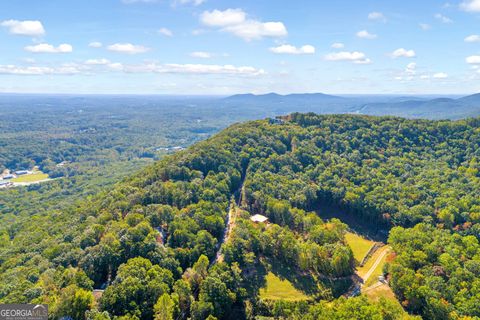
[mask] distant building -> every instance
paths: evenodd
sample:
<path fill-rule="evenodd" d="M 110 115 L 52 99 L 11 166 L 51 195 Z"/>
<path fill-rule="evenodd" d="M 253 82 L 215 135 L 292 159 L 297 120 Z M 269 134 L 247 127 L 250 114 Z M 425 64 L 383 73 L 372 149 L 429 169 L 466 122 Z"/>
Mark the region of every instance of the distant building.
<path fill-rule="evenodd" d="M 0 188 L 9 187 L 13 185 L 13 183 L 9 181 L 0 180 Z"/>
<path fill-rule="evenodd" d="M 256 223 L 265 223 L 268 219 L 268 218 L 264 216 L 259 214 L 255 214 L 254 216 L 250 217 L 250 220 Z"/>
<path fill-rule="evenodd" d="M 15 171 L 15 174 L 18 175 L 25 175 L 29 173 L 29 171 L 25 170 L 18 170 L 20 171 Z"/>
<path fill-rule="evenodd" d="M 175 146 L 171 147 L 160 147 L 156 148 L 156 151 L 168 151 L 166 152 L 175 151 L 173 152 L 184 150 L 185 148 L 186 147 L 178 146 Z"/>
<path fill-rule="evenodd" d="M 283 124 L 284 122 L 284 120 L 276 118 L 269 118 L 268 120 L 270 124 Z"/>
<path fill-rule="evenodd" d="M 69 163 L 68 161 L 63 161 L 57 164 L 56 163 L 56 167 L 63 167 Z"/>

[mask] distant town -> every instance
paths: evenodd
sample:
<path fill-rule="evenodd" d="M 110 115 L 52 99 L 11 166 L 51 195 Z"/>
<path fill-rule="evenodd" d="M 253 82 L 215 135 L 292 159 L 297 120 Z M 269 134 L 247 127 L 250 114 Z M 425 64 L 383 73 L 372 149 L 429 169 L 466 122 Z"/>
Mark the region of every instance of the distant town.
<path fill-rule="evenodd" d="M 173 152 L 181 151 L 185 149 L 185 147 L 181 146 L 174 146 L 172 147 L 159 147 L 155 149 L 156 151 Z"/>
<path fill-rule="evenodd" d="M 47 174 L 40 171 L 38 167 L 35 167 L 31 170 L 20 170 L 14 171 L 7 169 L 3 171 L 0 175 L 0 189 L 5 188 L 15 187 L 22 186 L 27 186 L 33 184 L 44 182 L 52 180 Z"/>

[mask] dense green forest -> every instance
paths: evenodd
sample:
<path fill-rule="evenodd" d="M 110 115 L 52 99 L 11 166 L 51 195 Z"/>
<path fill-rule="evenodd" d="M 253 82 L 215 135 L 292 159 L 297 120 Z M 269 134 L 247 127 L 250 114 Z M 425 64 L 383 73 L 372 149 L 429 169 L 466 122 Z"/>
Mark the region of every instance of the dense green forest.
<path fill-rule="evenodd" d="M 249 119 L 246 112 L 221 109 L 207 105 L 205 98 L 194 99 L 156 96 L 144 96 L 140 98 L 132 96 L 6 95 L 0 95 L 0 174 L 4 169 L 15 170 L 31 169 L 37 166 L 55 180 L 46 183 L 36 184 L 23 188 L 0 189 L 0 228 L 20 229 L 29 224 L 31 215 L 51 215 L 64 209 L 76 201 L 81 201 L 108 188 L 125 177 L 134 174 L 141 168 L 175 151 L 175 147 L 184 148 L 217 132 L 233 122 Z M 250 110 L 251 116 L 258 115 Z"/>
<path fill-rule="evenodd" d="M 480 247 L 478 240 L 480 217 L 480 119 L 453 121 L 408 120 L 403 118 L 343 115 L 325 116 L 297 113 L 278 121 L 262 120 L 233 125 L 220 133 L 185 150 L 162 158 L 112 187 L 59 210 L 33 212 L 19 223 L 1 223 L 0 232 L 0 303 L 23 302 L 48 303 L 52 318 L 68 317 L 93 319 L 252 319 L 260 317 L 299 319 L 406 319 L 420 316 L 426 319 L 459 319 L 480 316 Z M 399 306 L 385 299 L 373 301 L 362 296 L 348 299 L 340 296 L 348 290 L 355 268 L 353 254 L 345 239 L 348 227 L 339 220 L 322 221 L 319 208 L 322 204 L 337 205 L 354 218 L 368 222 L 372 229 L 390 230 L 389 242 L 396 255 L 384 268 L 396 297 L 408 314 Z M 309 295 L 306 301 L 263 300 L 259 293 L 269 270 L 290 278 Z M 269 217 L 270 224 L 255 224 L 249 219 L 254 213 Z M 235 221 L 227 239 L 224 233 L 227 222 L 231 223 Z M 100 296 L 95 296 L 93 289 L 105 289 Z"/>

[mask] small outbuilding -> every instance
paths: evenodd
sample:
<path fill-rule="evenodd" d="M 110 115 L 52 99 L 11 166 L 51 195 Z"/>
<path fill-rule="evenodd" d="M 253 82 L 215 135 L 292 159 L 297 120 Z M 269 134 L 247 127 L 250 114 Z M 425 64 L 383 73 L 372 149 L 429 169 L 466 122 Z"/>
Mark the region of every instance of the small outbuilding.
<path fill-rule="evenodd" d="M 255 214 L 255 215 L 250 217 L 250 220 L 256 223 L 264 223 L 268 221 L 268 218 L 264 216 L 259 214 Z"/>
<path fill-rule="evenodd" d="M 285 121 L 279 118 L 268 118 L 269 124 L 277 125 L 285 123 L 283 122 Z"/>
<path fill-rule="evenodd" d="M 13 183 L 9 181 L 0 180 L 0 188 L 7 187 L 9 187 L 13 185 Z"/>

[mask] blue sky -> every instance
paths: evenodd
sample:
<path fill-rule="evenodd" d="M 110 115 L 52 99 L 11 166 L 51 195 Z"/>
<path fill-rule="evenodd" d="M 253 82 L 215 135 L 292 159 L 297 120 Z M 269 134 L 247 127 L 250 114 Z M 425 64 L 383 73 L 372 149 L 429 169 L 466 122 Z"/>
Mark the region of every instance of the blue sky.
<path fill-rule="evenodd" d="M 259 93 L 323 92 L 337 94 L 468 94 L 480 91 L 480 0 L 462 0 L 449 2 L 428 0 L 338 1 L 318 1 L 245 0 L 241 1 L 193 0 L 1 0 L 0 8 L 0 92 L 172 94 L 229 94 L 250 92 Z"/>

